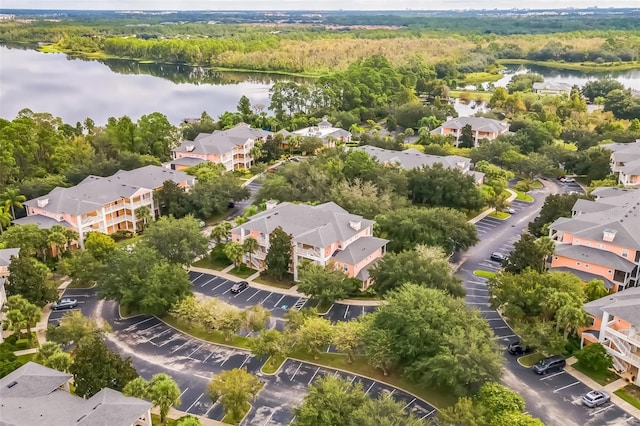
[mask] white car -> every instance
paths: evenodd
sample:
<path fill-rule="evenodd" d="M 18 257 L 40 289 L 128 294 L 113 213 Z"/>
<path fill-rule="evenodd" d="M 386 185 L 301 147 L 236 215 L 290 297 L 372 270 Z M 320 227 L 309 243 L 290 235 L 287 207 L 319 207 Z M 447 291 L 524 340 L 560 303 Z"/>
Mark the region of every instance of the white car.
<path fill-rule="evenodd" d="M 602 405 L 610 401 L 611 397 L 608 393 L 602 390 L 594 390 L 582 396 L 582 401 L 585 406 L 592 408 Z"/>
<path fill-rule="evenodd" d="M 515 214 L 516 212 L 516 210 L 514 208 L 510 207 L 506 209 L 506 212 L 510 214 Z"/>
<path fill-rule="evenodd" d="M 573 178 L 572 178 L 565 177 L 560 179 L 560 182 L 565 183 L 575 183 L 575 179 Z"/>

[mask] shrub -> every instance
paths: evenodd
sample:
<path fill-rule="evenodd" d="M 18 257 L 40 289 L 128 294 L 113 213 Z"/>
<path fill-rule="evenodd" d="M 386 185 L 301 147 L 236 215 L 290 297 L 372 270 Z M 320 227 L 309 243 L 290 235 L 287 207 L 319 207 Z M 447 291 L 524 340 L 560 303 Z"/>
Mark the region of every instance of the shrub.
<path fill-rule="evenodd" d="M 604 372 L 612 367 L 612 357 L 607 353 L 605 348 L 600 343 L 593 343 L 585 347 L 574 355 L 583 366 L 595 372 Z"/>
<path fill-rule="evenodd" d="M 28 339 L 18 339 L 15 344 L 15 347 L 19 350 L 29 349 L 30 348 L 29 341 Z"/>

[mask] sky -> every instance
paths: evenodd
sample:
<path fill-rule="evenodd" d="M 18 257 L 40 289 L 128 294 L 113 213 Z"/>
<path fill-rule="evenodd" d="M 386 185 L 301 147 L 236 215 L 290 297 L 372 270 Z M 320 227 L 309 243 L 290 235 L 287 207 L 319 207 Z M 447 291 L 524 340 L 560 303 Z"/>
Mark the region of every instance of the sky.
<path fill-rule="evenodd" d="M 419 1 L 415 0 L 351 0 L 347 2 L 343 0 L 317 0 L 313 2 L 305 0 L 144 0 L 2 0 L 1 5 L 2 9 L 66 9 L 89 10 L 341 10 L 402 10 L 406 9 L 423 10 L 484 9 L 547 9 L 596 7 L 601 8 L 615 7 L 620 8 L 640 8 L 639 0 L 476 0 L 450 0 L 445 2 L 430 0 Z"/>

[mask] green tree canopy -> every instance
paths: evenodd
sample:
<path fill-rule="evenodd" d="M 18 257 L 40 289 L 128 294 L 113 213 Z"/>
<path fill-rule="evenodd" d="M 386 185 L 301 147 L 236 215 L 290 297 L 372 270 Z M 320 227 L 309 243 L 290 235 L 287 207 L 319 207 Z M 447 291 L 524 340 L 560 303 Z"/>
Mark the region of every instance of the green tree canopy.
<path fill-rule="evenodd" d="M 281 227 L 278 227 L 269 234 L 269 242 L 270 246 L 265 261 L 267 268 L 266 272 L 270 275 L 281 279 L 288 270 L 291 262 L 291 241 L 292 237 L 284 231 Z"/>
<path fill-rule="evenodd" d="M 51 273 L 47 266 L 35 259 L 26 255 L 22 255 L 18 257 L 13 257 L 9 269 L 9 275 L 8 282 L 6 286 L 7 295 L 20 295 L 30 302 L 39 307 L 42 307 L 48 303 L 57 300 L 58 296 L 54 283 L 51 278 Z"/>
<path fill-rule="evenodd" d="M 255 397 L 263 385 L 259 379 L 246 371 L 246 368 L 239 369 L 235 369 L 224 371 L 214 377 L 209 383 L 206 390 L 207 394 L 215 403 L 219 398 L 226 414 L 236 421 L 240 421 L 245 410 L 249 408 L 249 404 Z"/>
<path fill-rule="evenodd" d="M 148 226 L 144 233 L 143 242 L 157 251 L 161 257 L 172 263 L 183 265 L 188 265 L 197 257 L 205 253 L 208 246 L 208 240 L 206 236 L 202 234 L 197 220 L 192 217 L 187 217 L 180 219 L 176 219 L 172 217 L 163 217 Z"/>
<path fill-rule="evenodd" d="M 338 269 L 332 264 L 321 266 L 309 261 L 303 261 L 298 267 L 299 278 L 298 291 L 310 296 L 317 298 L 321 304 L 326 305 L 335 302 L 336 300 L 345 298 L 358 289 L 358 285 L 357 280 L 349 278 L 342 270 Z"/>

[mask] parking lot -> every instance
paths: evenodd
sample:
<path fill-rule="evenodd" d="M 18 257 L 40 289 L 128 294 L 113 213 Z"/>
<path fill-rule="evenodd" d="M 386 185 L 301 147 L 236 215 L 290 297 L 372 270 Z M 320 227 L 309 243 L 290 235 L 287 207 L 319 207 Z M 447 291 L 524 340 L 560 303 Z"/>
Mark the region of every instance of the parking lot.
<path fill-rule="evenodd" d="M 568 193 L 576 192 L 582 194 L 586 193 L 585 192 L 581 186 L 578 183 L 574 182 L 562 182 L 558 180 L 557 179 L 557 183 L 563 191 L 563 192 Z"/>
<path fill-rule="evenodd" d="M 294 360 L 287 360 L 275 375 L 265 375 L 259 372 L 264 361 L 243 350 L 224 347 L 192 338 L 170 327 L 155 317 L 139 317 L 118 321 L 113 325 L 115 337 L 113 344 L 114 348 L 134 356 L 134 365 L 143 377 L 149 378 L 154 374 L 165 372 L 174 377 L 182 392 L 180 410 L 193 415 L 219 420 L 225 416 L 220 402 L 213 403 L 205 393 L 206 386 L 212 376 L 224 370 L 243 367 L 260 378 L 265 384 L 253 404 L 249 414 L 243 424 L 289 425 L 294 417 L 294 408 L 298 406 L 306 393 L 307 387 L 320 377 L 328 375 L 340 376 L 354 383 L 359 383 L 372 398 L 388 391 L 396 399 L 406 403 L 405 408 L 412 411 L 418 416 L 425 419 L 434 414 L 435 410 L 431 405 L 404 392 L 370 379 Z"/>
<path fill-rule="evenodd" d="M 52 310 L 48 319 L 48 323 L 53 324 L 58 324 L 61 318 L 67 313 L 75 311 L 80 311 L 85 316 L 92 316 L 97 304 L 97 291 L 94 289 L 67 289 L 61 298 L 73 298 L 77 300 L 78 306 L 72 309 Z"/>

